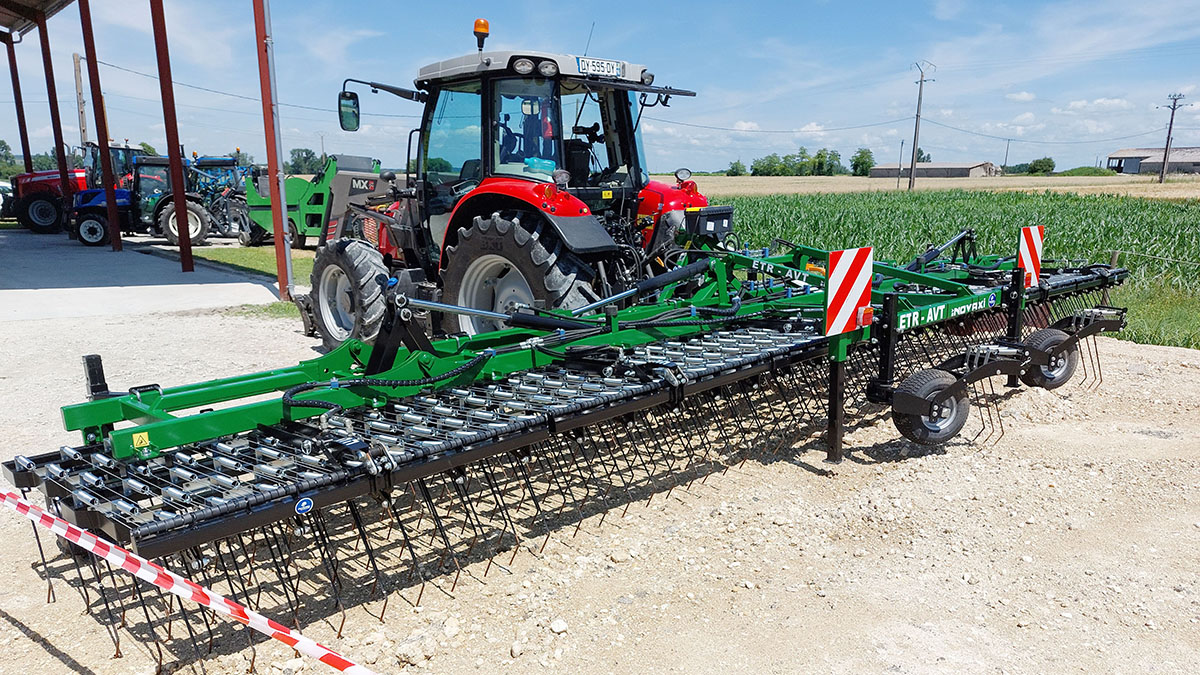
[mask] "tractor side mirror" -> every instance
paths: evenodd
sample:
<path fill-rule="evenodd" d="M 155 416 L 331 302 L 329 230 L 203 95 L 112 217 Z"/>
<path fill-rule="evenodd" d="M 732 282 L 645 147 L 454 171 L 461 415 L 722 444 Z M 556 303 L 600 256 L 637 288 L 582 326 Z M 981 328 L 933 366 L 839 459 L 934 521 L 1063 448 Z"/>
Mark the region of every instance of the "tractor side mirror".
<path fill-rule="evenodd" d="M 394 172 L 390 170 L 383 170 L 379 175 L 381 179 L 387 182 L 391 182 L 395 180 L 396 176 Z"/>
<path fill-rule="evenodd" d="M 360 126 L 360 114 L 359 99 L 357 93 L 343 90 L 339 93 L 338 100 L 338 109 L 339 121 L 341 129 L 345 131 L 357 131 Z"/>

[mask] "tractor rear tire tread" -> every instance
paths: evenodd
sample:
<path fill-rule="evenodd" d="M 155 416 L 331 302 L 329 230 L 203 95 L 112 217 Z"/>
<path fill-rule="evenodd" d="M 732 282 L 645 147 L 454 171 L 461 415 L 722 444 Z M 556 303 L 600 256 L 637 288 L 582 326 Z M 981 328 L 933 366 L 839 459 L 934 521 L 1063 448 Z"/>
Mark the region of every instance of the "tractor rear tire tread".
<path fill-rule="evenodd" d="M 40 234 L 52 234 L 60 232 L 62 228 L 64 209 L 64 205 L 62 201 L 57 195 L 44 193 L 35 193 L 19 200 L 14 209 L 17 220 L 20 224 L 33 232 Z M 56 215 L 52 224 L 39 224 L 32 219 L 30 212 L 34 204 L 40 202 L 48 202 L 54 210 Z"/>
<path fill-rule="evenodd" d="M 542 219 L 535 216 L 525 216 L 532 227 L 521 222 L 521 213 L 506 217 L 497 212 L 488 218 L 476 215 L 470 227 L 459 227 L 457 242 L 446 249 L 446 264 L 442 271 L 443 301 L 452 304 L 461 304 L 458 299 L 462 277 L 469 262 L 488 252 L 495 252 L 497 246 L 525 277 L 535 295 L 541 295 L 546 308 L 571 308 L 585 305 L 597 299 L 590 285 L 595 273 L 590 267 L 565 248 Z M 444 316 L 443 327 L 448 334 L 461 332 L 456 314 Z M 485 252 L 482 242 L 484 238 L 500 240 Z"/>
<path fill-rule="evenodd" d="M 197 214 L 200 220 L 199 234 L 189 242 L 193 246 L 199 246 L 206 243 L 212 225 L 210 213 L 204 207 L 191 201 L 186 201 L 186 209 Z M 175 210 L 175 202 L 173 201 L 164 206 L 158 217 L 157 224 L 162 234 L 170 245 L 179 246 L 179 233 L 171 228 L 171 218 Z"/>

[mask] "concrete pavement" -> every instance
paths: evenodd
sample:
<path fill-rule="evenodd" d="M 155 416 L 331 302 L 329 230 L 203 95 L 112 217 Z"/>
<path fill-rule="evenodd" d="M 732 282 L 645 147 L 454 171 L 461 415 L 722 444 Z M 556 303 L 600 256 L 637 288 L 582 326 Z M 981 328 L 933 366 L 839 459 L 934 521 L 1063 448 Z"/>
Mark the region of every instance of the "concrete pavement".
<path fill-rule="evenodd" d="M 275 286 L 267 278 L 220 269 L 197 263 L 195 272 L 183 274 L 178 262 L 138 251 L 140 247 L 127 245 L 122 253 L 114 253 L 107 247 L 88 247 L 69 239 L 65 234 L 41 235 L 19 230 L 0 230 L 0 322 L 55 318 L 127 315 L 224 307 L 247 304 L 266 304 L 277 300 Z"/>

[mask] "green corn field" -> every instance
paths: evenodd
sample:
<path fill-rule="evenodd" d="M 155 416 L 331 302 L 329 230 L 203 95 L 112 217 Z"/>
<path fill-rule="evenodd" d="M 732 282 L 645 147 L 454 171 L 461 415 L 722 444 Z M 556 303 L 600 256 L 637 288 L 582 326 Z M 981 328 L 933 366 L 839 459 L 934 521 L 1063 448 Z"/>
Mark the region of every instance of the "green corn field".
<path fill-rule="evenodd" d="M 930 243 L 940 243 L 965 228 L 975 229 L 980 253 L 1017 253 L 1017 236 L 1022 225 L 1045 225 L 1045 257 L 1108 262 L 1114 251 L 1122 251 L 1118 263 L 1134 272 L 1132 280 L 1113 297 L 1113 302 L 1131 307 L 1130 325 L 1122 337 L 1140 342 L 1200 348 L 1200 200 L 1170 201 L 1108 195 L 1000 192 L 939 191 L 809 194 L 713 198 L 713 203 L 734 205 L 737 229 L 750 247 L 763 247 L 777 237 L 830 249 L 873 245 L 878 259 L 910 260 Z"/>

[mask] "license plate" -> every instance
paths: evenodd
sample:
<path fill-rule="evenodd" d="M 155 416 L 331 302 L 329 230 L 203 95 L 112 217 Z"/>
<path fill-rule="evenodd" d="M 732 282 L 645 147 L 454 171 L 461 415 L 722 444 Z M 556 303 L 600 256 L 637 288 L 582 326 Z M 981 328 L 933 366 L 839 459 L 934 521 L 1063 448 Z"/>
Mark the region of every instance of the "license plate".
<path fill-rule="evenodd" d="M 619 78 L 622 74 L 621 62 L 609 60 L 598 59 L 583 57 L 577 57 L 579 72 L 584 75 L 590 75 Z"/>

